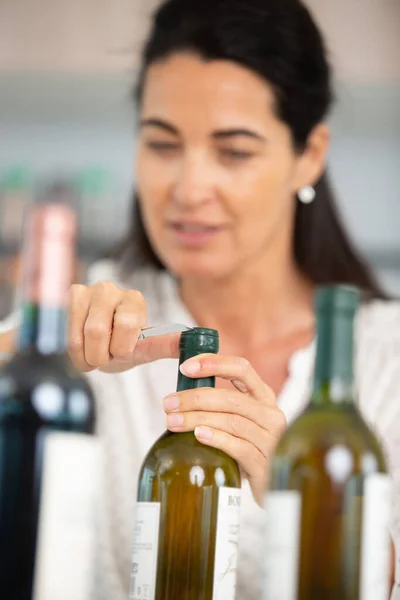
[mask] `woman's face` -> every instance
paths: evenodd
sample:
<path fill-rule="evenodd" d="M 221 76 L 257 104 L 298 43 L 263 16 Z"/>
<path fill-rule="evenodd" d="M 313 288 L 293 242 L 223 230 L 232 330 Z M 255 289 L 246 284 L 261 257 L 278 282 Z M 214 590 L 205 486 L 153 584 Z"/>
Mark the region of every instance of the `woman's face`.
<path fill-rule="evenodd" d="M 174 55 L 162 62 L 153 64 L 147 72 L 140 114 L 140 131 L 137 160 L 137 183 L 145 227 L 154 250 L 169 270 L 179 277 L 228 277 L 271 253 L 291 244 L 293 218 L 297 191 L 320 174 L 323 158 L 315 149 L 309 151 L 309 159 L 294 152 L 289 128 L 275 116 L 273 91 L 262 79 L 246 68 L 227 61 L 205 61 L 195 55 L 183 53 Z"/>

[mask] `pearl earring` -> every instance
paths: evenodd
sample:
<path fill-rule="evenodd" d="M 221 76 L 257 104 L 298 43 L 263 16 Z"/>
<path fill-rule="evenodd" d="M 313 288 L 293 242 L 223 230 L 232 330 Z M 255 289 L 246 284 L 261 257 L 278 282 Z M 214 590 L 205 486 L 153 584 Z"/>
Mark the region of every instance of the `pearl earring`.
<path fill-rule="evenodd" d="M 315 198 L 316 194 L 314 188 L 311 186 L 305 186 L 299 190 L 298 195 L 299 200 L 304 204 L 309 204 L 313 202 Z"/>

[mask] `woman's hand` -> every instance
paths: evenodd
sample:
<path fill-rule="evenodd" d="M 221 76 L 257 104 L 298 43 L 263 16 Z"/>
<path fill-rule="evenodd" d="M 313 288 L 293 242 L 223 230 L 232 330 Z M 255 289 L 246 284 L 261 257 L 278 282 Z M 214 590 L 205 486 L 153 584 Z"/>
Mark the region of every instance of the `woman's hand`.
<path fill-rule="evenodd" d="M 215 376 L 232 382 L 235 389 L 219 389 L 203 388 L 185 391 L 168 396 L 163 403 L 167 416 L 167 428 L 174 432 L 194 431 L 197 438 L 202 443 L 222 450 L 237 461 L 243 474 L 249 481 L 255 498 L 259 505 L 263 506 L 263 498 L 267 485 L 269 461 L 277 443 L 286 427 L 286 420 L 282 411 L 278 408 L 275 396 L 271 389 L 263 382 L 246 359 L 207 354 L 190 359 L 181 366 L 181 373 L 193 378 Z"/>
<path fill-rule="evenodd" d="M 139 291 L 122 290 L 110 282 L 102 281 L 93 286 L 75 285 L 71 288 L 69 308 L 68 343 L 69 354 L 74 364 L 80 371 L 87 372 L 97 368 L 109 372 L 121 372 L 136 365 L 164 358 L 177 358 L 179 354 L 179 334 L 159 336 L 138 341 L 141 329 L 147 326 L 147 308 L 145 300 Z"/>

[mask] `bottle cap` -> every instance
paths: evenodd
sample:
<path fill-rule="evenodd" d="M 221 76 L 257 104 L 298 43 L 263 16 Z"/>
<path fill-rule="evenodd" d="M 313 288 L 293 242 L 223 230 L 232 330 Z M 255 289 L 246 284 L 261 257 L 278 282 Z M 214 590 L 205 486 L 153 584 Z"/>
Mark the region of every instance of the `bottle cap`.
<path fill-rule="evenodd" d="M 60 307 L 66 304 L 69 288 L 72 282 L 75 260 L 76 219 L 74 211 L 66 205 L 53 203 L 45 205 L 35 206 L 28 212 L 25 225 L 24 254 L 24 282 L 23 291 L 24 301 L 42 305 Z"/>
<path fill-rule="evenodd" d="M 315 304 L 317 312 L 342 312 L 355 313 L 359 305 L 361 296 L 360 290 L 356 287 L 348 285 L 326 285 L 318 288 L 315 297 Z"/>
<path fill-rule="evenodd" d="M 181 352 L 191 352 L 195 354 L 212 353 L 218 353 L 219 347 L 219 334 L 217 330 L 202 328 L 194 328 L 181 333 L 180 346 Z"/>
<path fill-rule="evenodd" d="M 33 243 L 37 243 L 37 238 L 48 237 L 55 238 L 61 242 L 65 239 L 74 241 L 77 229 L 77 223 L 76 214 L 72 208 L 65 204 L 52 202 L 47 204 L 35 206 L 28 212 L 25 227 L 25 234 L 29 242 L 32 235 L 34 239 Z"/>

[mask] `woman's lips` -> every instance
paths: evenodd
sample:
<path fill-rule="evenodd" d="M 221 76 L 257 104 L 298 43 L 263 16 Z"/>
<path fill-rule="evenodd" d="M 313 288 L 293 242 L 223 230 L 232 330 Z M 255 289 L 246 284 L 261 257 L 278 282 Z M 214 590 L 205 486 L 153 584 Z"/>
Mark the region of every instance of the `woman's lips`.
<path fill-rule="evenodd" d="M 212 240 L 222 231 L 222 227 L 199 224 L 179 223 L 170 223 L 170 228 L 176 240 L 182 245 L 196 247 L 204 245 Z"/>

